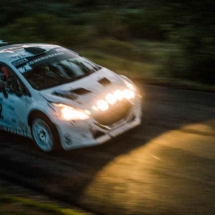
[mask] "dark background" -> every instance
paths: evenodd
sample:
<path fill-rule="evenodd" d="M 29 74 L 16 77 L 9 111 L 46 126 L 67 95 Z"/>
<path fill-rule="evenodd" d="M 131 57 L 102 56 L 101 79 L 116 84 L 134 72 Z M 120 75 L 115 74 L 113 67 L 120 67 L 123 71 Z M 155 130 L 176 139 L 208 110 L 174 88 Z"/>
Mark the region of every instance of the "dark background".
<path fill-rule="evenodd" d="M 118 1 L 112 0 L 76 0 L 72 1 L 66 0 L 48 0 L 44 1 L 40 0 L 29 1 L 23 0 L 6 0 L 0 2 L 1 13 L 0 14 L 0 38 L 13 43 L 28 42 L 44 42 L 55 43 L 71 47 L 74 49 L 98 49 L 104 52 L 137 61 L 153 61 L 154 57 L 146 47 L 141 47 L 141 41 L 149 41 L 156 45 L 156 43 L 171 44 L 175 44 L 165 55 L 164 61 L 157 75 L 184 80 L 191 80 L 195 82 L 211 85 L 215 83 L 215 41 L 214 37 L 215 29 L 215 18 L 214 14 L 215 2 L 212 0 L 192 0 L 184 1 L 180 0 L 174 1 L 165 0 L 161 1 L 157 0 L 122 0 Z"/>

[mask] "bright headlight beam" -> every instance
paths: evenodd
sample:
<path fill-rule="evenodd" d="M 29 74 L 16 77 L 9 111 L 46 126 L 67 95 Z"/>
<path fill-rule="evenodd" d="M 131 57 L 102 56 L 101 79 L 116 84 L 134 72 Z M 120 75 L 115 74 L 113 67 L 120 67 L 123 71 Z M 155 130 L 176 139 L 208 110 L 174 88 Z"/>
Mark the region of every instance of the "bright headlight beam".
<path fill-rule="evenodd" d="M 66 106 L 67 107 L 63 107 L 61 111 L 62 115 L 63 118 L 67 120 L 84 120 L 88 118 L 89 118 L 89 116 L 83 112 L 74 109 Z"/>
<path fill-rule="evenodd" d="M 84 112 L 85 111 L 75 109 L 67 105 L 61 104 L 53 104 L 57 109 L 58 114 L 60 118 L 62 118 L 64 120 L 84 120 L 89 118 L 89 116 L 86 111 Z"/>
<path fill-rule="evenodd" d="M 123 91 L 124 98 L 129 99 L 133 99 L 135 97 L 135 93 L 133 91 L 126 89 Z"/>
<path fill-rule="evenodd" d="M 114 97 L 118 100 L 120 101 L 123 100 L 124 96 L 122 91 L 118 90 L 117 89 L 114 93 Z"/>
<path fill-rule="evenodd" d="M 106 95 L 106 101 L 110 104 L 112 105 L 116 103 L 117 101 L 117 100 L 114 96 L 114 95 L 109 93 L 109 94 Z"/>
<path fill-rule="evenodd" d="M 104 100 L 100 100 L 97 102 L 97 106 L 100 110 L 105 111 L 109 108 L 109 107 L 108 103 Z"/>

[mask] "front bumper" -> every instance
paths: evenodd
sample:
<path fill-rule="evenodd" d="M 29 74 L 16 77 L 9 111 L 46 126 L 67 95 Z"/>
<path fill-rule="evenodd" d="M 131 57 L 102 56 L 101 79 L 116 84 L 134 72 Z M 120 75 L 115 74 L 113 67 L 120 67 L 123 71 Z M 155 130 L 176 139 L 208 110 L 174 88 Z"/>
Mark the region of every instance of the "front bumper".
<path fill-rule="evenodd" d="M 122 118 L 119 120 L 113 115 L 109 117 L 114 117 L 119 121 L 111 120 L 113 119 L 107 121 L 106 119 L 98 121 L 98 117 L 93 117 L 85 121 L 75 121 L 67 122 L 58 120 L 56 123 L 60 138 L 62 147 L 63 149 L 67 150 L 75 148 L 95 145 L 103 143 L 131 129 L 137 126 L 141 123 L 141 97 L 137 96 L 131 104 L 130 108 L 127 113 L 128 114 L 123 113 L 121 114 Z M 100 122 L 108 122 L 102 124 Z M 124 113 L 126 108 L 123 108 Z M 116 114 L 119 115 L 119 110 Z M 115 122 L 111 124 L 109 122 Z"/>

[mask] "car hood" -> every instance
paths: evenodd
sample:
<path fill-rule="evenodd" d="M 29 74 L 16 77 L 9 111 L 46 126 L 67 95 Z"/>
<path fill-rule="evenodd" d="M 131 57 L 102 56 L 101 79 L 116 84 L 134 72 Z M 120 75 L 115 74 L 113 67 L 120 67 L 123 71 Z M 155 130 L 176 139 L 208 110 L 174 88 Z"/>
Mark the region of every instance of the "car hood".
<path fill-rule="evenodd" d="M 44 98 L 50 102 L 67 104 L 75 108 L 79 108 L 84 109 L 92 107 L 99 99 L 103 99 L 107 94 L 112 92 L 116 90 L 116 89 L 120 89 L 126 87 L 120 76 L 105 68 L 104 68 L 79 80 L 65 84 L 55 87 L 40 91 L 40 93 Z"/>

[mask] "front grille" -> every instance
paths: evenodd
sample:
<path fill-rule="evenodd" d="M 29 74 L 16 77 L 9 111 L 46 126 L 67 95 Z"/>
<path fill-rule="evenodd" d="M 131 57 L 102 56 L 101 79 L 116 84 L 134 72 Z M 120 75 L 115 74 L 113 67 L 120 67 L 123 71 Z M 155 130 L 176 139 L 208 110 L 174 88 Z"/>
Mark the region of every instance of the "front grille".
<path fill-rule="evenodd" d="M 95 120 L 100 124 L 104 125 L 109 126 L 125 118 L 129 113 L 132 107 L 131 103 L 127 100 L 125 99 L 122 101 L 120 101 L 115 104 L 110 106 L 108 110 L 103 112 L 104 111 L 99 111 L 94 117 Z"/>

